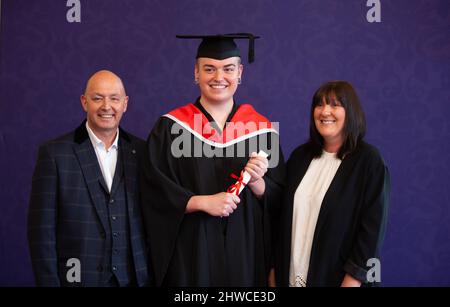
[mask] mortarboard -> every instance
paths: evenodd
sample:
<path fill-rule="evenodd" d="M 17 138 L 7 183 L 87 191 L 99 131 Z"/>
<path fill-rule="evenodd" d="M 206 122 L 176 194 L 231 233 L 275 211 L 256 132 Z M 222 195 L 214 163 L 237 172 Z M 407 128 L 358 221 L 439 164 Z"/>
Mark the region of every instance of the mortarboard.
<path fill-rule="evenodd" d="M 203 39 L 198 48 L 196 58 L 203 57 L 211 58 L 221 60 L 231 57 L 240 57 L 240 51 L 236 44 L 235 45 L 234 39 L 248 39 L 249 41 L 248 60 L 251 64 L 254 60 L 254 40 L 260 37 L 256 36 L 250 33 L 231 33 L 233 34 L 213 35 L 176 35 L 177 38 L 184 39 Z"/>

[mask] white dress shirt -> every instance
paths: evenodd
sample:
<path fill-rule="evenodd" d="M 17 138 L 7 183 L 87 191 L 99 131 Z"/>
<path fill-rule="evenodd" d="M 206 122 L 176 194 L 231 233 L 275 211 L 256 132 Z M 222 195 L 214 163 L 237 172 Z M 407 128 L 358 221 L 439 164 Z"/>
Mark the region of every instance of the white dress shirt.
<path fill-rule="evenodd" d="M 312 160 L 307 170 L 294 195 L 291 246 L 291 255 L 289 279 L 289 287 L 305 287 L 307 282 L 307 277 L 314 234 L 317 221 L 323 199 L 342 161 L 337 158 L 336 154 L 323 151 L 322 157 Z"/>
<path fill-rule="evenodd" d="M 101 170 L 103 177 L 108 188 L 109 192 L 111 192 L 111 187 L 115 172 L 117 160 L 118 152 L 118 147 L 119 129 L 117 129 L 117 133 L 114 141 L 110 148 L 106 149 L 104 142 L 100 140 L 90 128 L 87 121 L 86 126 L 88 133 L 89 137 L 94 148 Z"/>

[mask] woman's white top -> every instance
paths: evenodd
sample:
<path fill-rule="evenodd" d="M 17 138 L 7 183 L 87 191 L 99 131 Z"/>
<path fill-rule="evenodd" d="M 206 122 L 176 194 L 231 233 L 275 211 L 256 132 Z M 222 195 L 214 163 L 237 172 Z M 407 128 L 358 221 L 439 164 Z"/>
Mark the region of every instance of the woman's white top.
<path fill-rule="evenodd" d="M 307 170 L 294 195 L 293 210 L 291 249 L 291 254 L 289 280 L 290 287 L 306 287 L 307 279 L 311 251 L 315 228 L 323 199 L 342 161 L 333 153 L 323 152 L 322 156 L 312 160 Z"/>

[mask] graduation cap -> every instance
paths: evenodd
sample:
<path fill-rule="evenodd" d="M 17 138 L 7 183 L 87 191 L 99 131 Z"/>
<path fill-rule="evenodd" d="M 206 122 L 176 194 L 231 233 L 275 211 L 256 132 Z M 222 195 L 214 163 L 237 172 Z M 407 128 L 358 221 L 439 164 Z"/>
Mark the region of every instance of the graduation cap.
<path fill-rule="evenodd" d="M 177 38 L 184 39 L 203 39 L 198 48 L 196 58 L 203 57 L 211 58 L 221 60 L 231 57 L 240 57 L 240 51 L 233 39 L 248 39 L 249 41 L 248 60 L 251 64 L 254 60 L 254 40 L 260 37 L 256 36 L 250 33 L 231 33 L 233 34 L 209 35 L 176 35 Z"/>

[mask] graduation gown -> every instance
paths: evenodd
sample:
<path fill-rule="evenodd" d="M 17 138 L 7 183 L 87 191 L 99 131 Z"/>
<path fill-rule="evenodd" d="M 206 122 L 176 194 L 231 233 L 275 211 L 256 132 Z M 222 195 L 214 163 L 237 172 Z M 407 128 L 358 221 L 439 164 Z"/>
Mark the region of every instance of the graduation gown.
<path fill-rule="evenodd" d="M 172 111 L 159 119 L 149 136 L 147 142 L 147 158 L 144 162 L 141 184 L 144 217 L 150 251 L 151 264 L 157 286 L 265 286 L 271 260 L 272 220 L 279 208 L 284 177 L 284 163 L 278 141 L 278 135 L 268 120 L 259 114 L 249 105 L 235 105 L 227 120 L 227 124 L 239 122 L 245 123 L 250 121 L 262 123 L 253 129 L 226 137 L 227 125 L 222 133 L 211 117 L 197 100 L 196 105 L 190 104 Z M 239 175 L 248 161 L 251 151 L 267 150 L 272 144 L 276 144 L 280 158 L 277 166 L 269 169 L 264 177 L 266 188 L 264 196 L 258 201 L 249 188 L 245 188 L 239 196 L 241 200 L 236 210 L 228 217 L 219 217 L 211 216 L 204 212 L 184 213 L 190 198 L 195 195 L 210 195 L 226 191 L 237 180 L 230 177 L 231 173 Z M 171 151 L 172 146 L 182 149 L 191 156 L 184 155 L 179 157 Z M 213 156 L 204 152 L 198 152 L 199 145 L 207 150 L 216 150 Z M 237 157 L 238 146 L 246 150 L 245 156 Z M 193 120 L 195 116 L 201 119 L 201 127 L 196 126 Z M 234 157 L 225 156 L 226 150 L 234 149 Z M 179 145 L 181 134 L 190 141 Z M 267 148 L 262 147 L 262 140 L 268 138 Z M 258 148 L 251 148 L 251 144 L 256 144 Z"/>
<path fill-rule="evenodd" d="M 366 281 L 367 271 L 373 266 L 367 266 L 367 260 L 371 258 L 378 258 L 385 230 L 390 188 L 390 179 L 388 170 L 377 149 L 362 141 L 358 148 L 343 159 L 324 197 L 319 214 L 314 234 L 307 278 L 307 286 L 340 286 L 346 272 L 363 282 Z M 307 143 L 295 149 L 287 163 L 286 187 L 282 208 L 278 246 L 276 253 L 276 278 L 278 286 L 288 286 L 291 251 L 291 240 L 293 205 L 294 195 L 312 160 L 312 156 L 307 145 Z"/>

